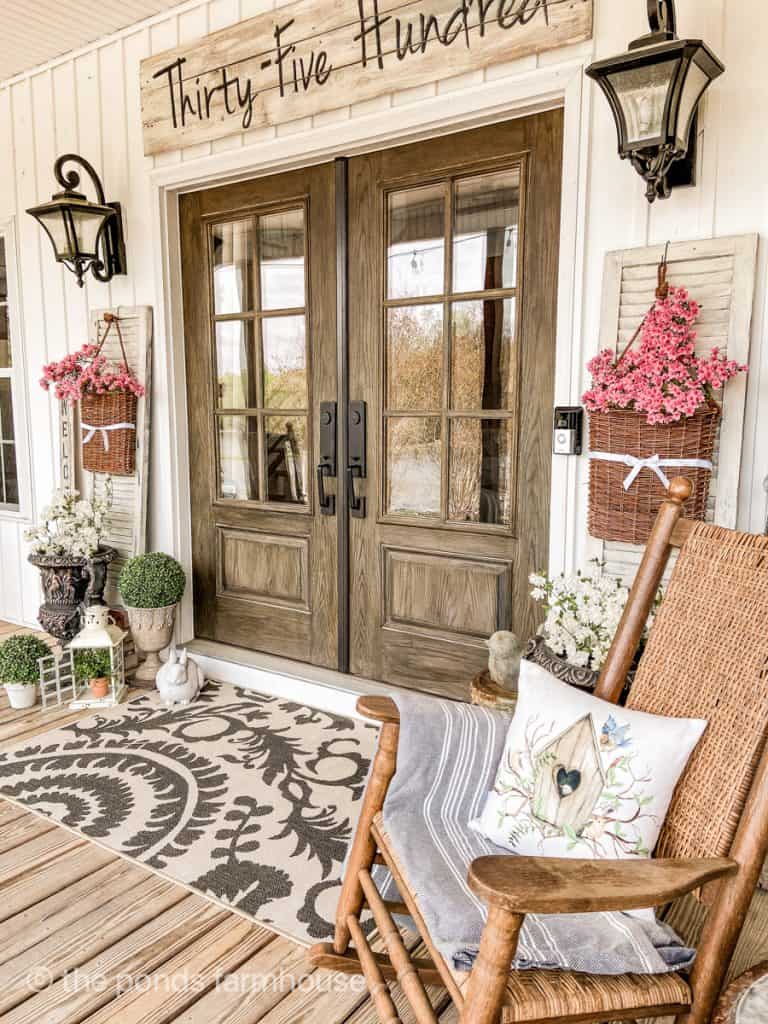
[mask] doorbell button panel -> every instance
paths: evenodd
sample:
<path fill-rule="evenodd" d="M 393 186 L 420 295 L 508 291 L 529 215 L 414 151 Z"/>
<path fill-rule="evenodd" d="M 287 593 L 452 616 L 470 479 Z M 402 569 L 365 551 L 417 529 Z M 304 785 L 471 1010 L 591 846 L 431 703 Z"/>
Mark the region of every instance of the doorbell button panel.
<path fill-rule="evenodd" d="M 553 443 L 553 453 L 564 455 L 581 455 L 583 448 L 583 407 L 556 407 L 554 414 Z"/>

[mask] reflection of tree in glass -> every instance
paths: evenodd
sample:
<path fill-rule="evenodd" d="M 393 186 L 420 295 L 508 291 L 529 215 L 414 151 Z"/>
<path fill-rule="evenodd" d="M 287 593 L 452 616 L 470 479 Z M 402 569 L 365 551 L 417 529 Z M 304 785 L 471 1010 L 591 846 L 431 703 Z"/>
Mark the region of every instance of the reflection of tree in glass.
<path fill-rule="evenodd" d="M 442 306 L 430 305 L 401 308 L 394 308 L 389 311 L 389 361 L 388 372 L 390 409 L 406 410 L 435 411 L 442 407 L 443 317 Z"/>

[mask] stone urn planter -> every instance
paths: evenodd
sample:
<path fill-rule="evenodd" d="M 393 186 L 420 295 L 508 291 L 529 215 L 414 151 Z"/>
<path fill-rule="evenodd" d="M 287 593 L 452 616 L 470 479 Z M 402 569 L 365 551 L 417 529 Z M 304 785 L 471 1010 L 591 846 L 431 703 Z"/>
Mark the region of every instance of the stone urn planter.
<path fill-rule="evenodd" d="M 102 546 L 91 558 L 31 555 L 28 560 L 40 570 L 44 599 L 39 611 L 38 620 L 43 629 L 64 644 L 72 640 L 80 628 L 80 607 L 103 602 L 108 567 L 117 554 L 114 548 Z"/>
<path fill-rule="evenodd" d="M 170 645 L 173 634 L 177 604 L 155 608 L 142 608 L 126 606 L 130 629 L 137 647 L 146 657 L 136 670 L 135 685 L 146 688 L 154 688 L 156 676 L 162 664 L 159 657 L 160 652 Z"/>
<path fill-rule="evenodd" d="M 171 556 L 161 552 L 149 552 L 130 559 L 123 568 L 117 585 L 128 616 L 129 625 L 136 647 L 147 656 L 135 672 L 135 686 L 154 689 L 157 673 L 161 666 L 159 653 L 171 644 L 174 629 L 176 610 L 185 590 L 186 576 L 182 566 Z"/>

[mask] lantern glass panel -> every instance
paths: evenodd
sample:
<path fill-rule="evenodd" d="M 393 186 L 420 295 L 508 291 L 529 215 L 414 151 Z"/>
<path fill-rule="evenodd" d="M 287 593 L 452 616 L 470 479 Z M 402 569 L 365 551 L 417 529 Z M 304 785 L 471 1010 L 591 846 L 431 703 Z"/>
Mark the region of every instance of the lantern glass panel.
<path fill-rule="evenodd" d="M 668 93 L 679 62 L 677 58 L 639 67 L 635 67 L 611 73 L 607 77 L 610 88 L 614 90 L 626 122 L 626 135 L 625 144 L 631 147 L 648 140 L 656 139 L 664 134 L 664 119 Z"/>
<path fill-rule="evenodd" d="M 102 211 L 84 208 L 72 207 L 71 212 L 72 220 L 77 239 L 80 255 L 95 256 L 97 249 L 97 240 L 102 226 L 107 218 Z"/>
<path fill-rule="evenodd" d="M 695 112 L 700 99 L 710 83 L 710 78 L 700 66 L 695 62 L 690 65 L 682 91 L 677 123 L 677 144 L 680 149 L 687 149 L 691 120 Z"/>
<path fill-rule="evenodd" d="M 36 214 L 37 218 L 50 237 L 58 258 L 70 258 L 74 256 L 67 230 L 65 218 L 66 214 L 61 208 L 55 208 L 47 212 Z"/>

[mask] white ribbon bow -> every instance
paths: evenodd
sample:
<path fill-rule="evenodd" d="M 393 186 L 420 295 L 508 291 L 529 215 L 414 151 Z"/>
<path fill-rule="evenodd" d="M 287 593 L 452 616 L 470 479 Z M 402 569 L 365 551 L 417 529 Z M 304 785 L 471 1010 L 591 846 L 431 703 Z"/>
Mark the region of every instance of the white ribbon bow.
<path fill-rule="evenodd" d="M 710 460 L 698 459 L 686 459 L 662 458 L 657 454 L 644 458 L 638 458 L 633 455 L 596 451 L 590 453 L 590 459 L 624 464 L 630 468 L 630 472 L 622 483 L 625 491 L 629 490 L 643 469 L 650 469 L 658 478 L 665 489 L 669 488 L 670 482 L 662 468 L 699 468 L 712 471 L 714 465 Z"/>
<path fill-rule="evenodd" d="M 108 452 L 110 448 L 109 441 L 109 432 L 114 430 L 125 429 L 136 430 L 135 424 L 129 423 L 121 423 L 102 426 L 95 426 L 85 423 L 81 423 L 81 429 L 87 434 L 83 439 L 83 446 L 87 445 L 94 437 L 97 432 L 101 433 L 103 443 L 104 451 Z"/>

